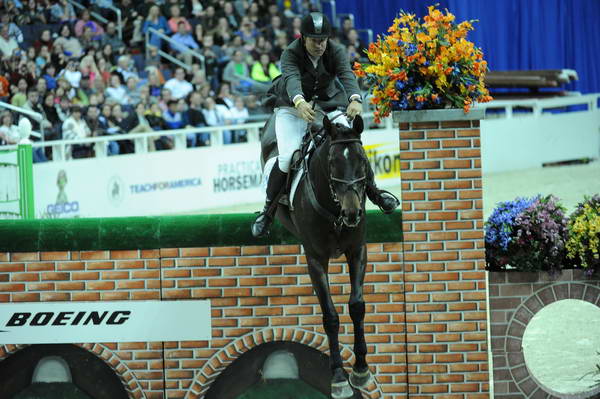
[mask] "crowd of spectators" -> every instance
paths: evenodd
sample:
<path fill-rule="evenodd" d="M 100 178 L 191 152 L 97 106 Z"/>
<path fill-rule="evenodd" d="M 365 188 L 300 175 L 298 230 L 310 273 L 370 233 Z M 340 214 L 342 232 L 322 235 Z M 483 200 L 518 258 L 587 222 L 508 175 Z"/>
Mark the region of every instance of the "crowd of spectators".
<path fill-rule="evenodd" d="M 261 106 L 261 97 L 279 74 L 279 57 L 289 42 L 300 36 L 301 15 L 319 8 L 319 1 L 309 0 L 81 0 L 81 10 L 66 0 L 0 0 L 0 101 L 40 113 L 43 117 L 42 122 L 31 119 L 34 132 L 43 132 L 43 140 L 73 139 L 110 135 L 108 155 L 134 152 L 133 142 L 118 139 L 118 135 L 184 128 L 238 124 L 269 111 Z M 334 39 L 346 45 L 351 63 L 360 57 L 365 46 L 347 18 Z M 0 109 L 0 145 L 17 143 L 19 135 L 17 124 L 20 114 Z M 69 156 L 80 158 L 93 156 L 94 144 L 71 145 Z M 172 136 L 161 136 L 149 141 L 149 151 L 173 148 Z M 187 134 L 187 147 L 210 145 L 210 133 Z M 222 137 L 225 144 L 246 141 L 246 132 L 225 130 Z M 50 147 L 34 151 L 34 162 L 44 162 L 53 156 Z M 185 63 L 185 68 L 159 55 L 160 49 Z M 122 11 L 122 23 L 120 36 L 114 7 Z M 91 16 L 96 13 L 107 19 L 106 24 Z"/>

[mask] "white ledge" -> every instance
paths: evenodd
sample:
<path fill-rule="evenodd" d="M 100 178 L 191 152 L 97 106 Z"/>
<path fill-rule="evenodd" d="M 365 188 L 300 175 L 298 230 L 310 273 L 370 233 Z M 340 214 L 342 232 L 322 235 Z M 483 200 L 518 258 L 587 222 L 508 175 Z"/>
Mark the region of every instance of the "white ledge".
<path fill-rule="evenodd" d="M 430 109 L 427 110 L 392 111 L 393 123 L 410 122 L 421 122 L 444 121 L 471 120 L 480 120 L 485 118 L 485 109 L 472 109 L 466 115 L 462 109 Z"/>

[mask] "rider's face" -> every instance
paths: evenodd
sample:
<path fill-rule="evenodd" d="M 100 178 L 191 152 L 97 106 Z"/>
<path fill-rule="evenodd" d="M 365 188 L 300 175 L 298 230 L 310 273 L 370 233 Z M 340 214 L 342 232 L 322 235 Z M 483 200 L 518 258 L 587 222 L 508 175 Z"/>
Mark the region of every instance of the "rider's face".
<path fill-rule="evenodd" d="M 328 39 L 326 38 L 321 39 L 317 38 L 305 37 L 306 48 L 309 54 L 314 57 L 319 57 L 323 55 L 327 46 Z"/>

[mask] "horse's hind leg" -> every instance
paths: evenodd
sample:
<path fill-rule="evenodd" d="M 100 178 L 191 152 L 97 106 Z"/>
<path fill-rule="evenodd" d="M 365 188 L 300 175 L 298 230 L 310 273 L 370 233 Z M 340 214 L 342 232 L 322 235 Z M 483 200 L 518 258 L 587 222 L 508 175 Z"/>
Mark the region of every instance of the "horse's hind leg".
<path fill-rule="evenodd" d="M 317 258 L 307 255 L 308 269 L 312 284 L 319 301 L 323 316 L 323 326 L 328 338 L 330 353 L 330 358 L 332 374 L 331 388 L 333 399 L 349 398 L 353 396 L 353 391 L 346 378 L 343 368 L 343 362 L 340 354 L 338 337 L 339 331 L 339 317 L 336 310 L 330 295 L 327 272 L 328 268 L 328 260 L 318 260 Z"/>
<path fill-rule="evenodd" d="M 367 253 L 365 244 L 355 250 L 347 252 L 346 255 L 348 261 L 350 274 L 351 291 L 349 303 L 349 312 L 353 322 L 354 334 L 354 351 L 356 359 L 350 379 L 350 384 L 356 388 L 361 388 L 366 386 L 369 382 L 371 376 L 366 359 L 367 351 L 367 347 L 364 334 L 364 326 L 365 304 L 363 296 L 363 287 L 366 268 L 366 259 Z"/>

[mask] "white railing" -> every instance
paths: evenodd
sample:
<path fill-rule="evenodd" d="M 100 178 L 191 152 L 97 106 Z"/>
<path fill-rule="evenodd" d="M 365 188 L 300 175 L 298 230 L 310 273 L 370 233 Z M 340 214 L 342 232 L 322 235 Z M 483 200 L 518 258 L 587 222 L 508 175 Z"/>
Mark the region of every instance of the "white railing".
<path fill-rule="evenodd" d="M 148 153 L 148 141 L 157 139 L 162 136 L 166 136 L 173 137 L 174 149 L 179 150 L 187 148 L 186 134 L 209 133 L 211 146 L 220 146 L 224 145 L 222 139 L 223 135 L 223 131 L 234 131 L 243 130 L 247 131 L 248 142 L 255 142 L 259 141 L 259 131 L 265 124 L 260 122 L 242 124 L 217 126 L 197 128 L 191 128 L 144 132 L 142 133 L 118 134 L 78 139 L 68 140 L 37 142 L 32 144 L 33 148 L 46 147 L 52 147 L 52 161 L 63 161 L 71 159 L 67 154 L 68 147 L 77 144 L 95 144 L 95 157 L 100 158 L 105 158 L 108 154 L 108 143 L 112 141 L 132 140 L 134 143 L 135 154 Z M 17 149 L 16 145 L 9 146 L 0 146 L 0 150 L 8 150 Z"/>
<path fill-rule="evenodd" d="M 151 44 L 149 43 L 151 35 L 155 35 L 168 42 L 178 44 L 170 37 L 153 28 L 149 28 L 145 34 L 146 59 L 150 59 L 150 48 Z M 191 71 L 191 66 L 180 60 L 168 53 L 158 48 L 157 53 L 162 57 L 179 66 L 180 66 L 188 71 Z M 179 47 L 185 47 L 185 49 L 181 51 L 182 54 L 191 56 L 198 59 L 200 61 L 201 69 L 205 71 L 205 57 L 199 52 L 189 48 L 184 45 Z"/>
<path fill-rule="evenodd" d="M 584 95 L 573 93 L 573 95 L 549 98 L 537 99 L 509 100 L 495 100 L 488 103 L 477 104 L 476 108 L 488 110 L 503 110 L 504 113 L 497 117 L 513 118 L 515 109 L 525 109 L 530 110 L 530 113 L 519 113 L 520 117 L 530 115 L 538 118 L 543 113 L 552 109 L 563 108 L 571 106 L 586 105 L 588 111 L 593 111 L 598 109 L 598 101 L 600 94 L 597 93 Z"/>

